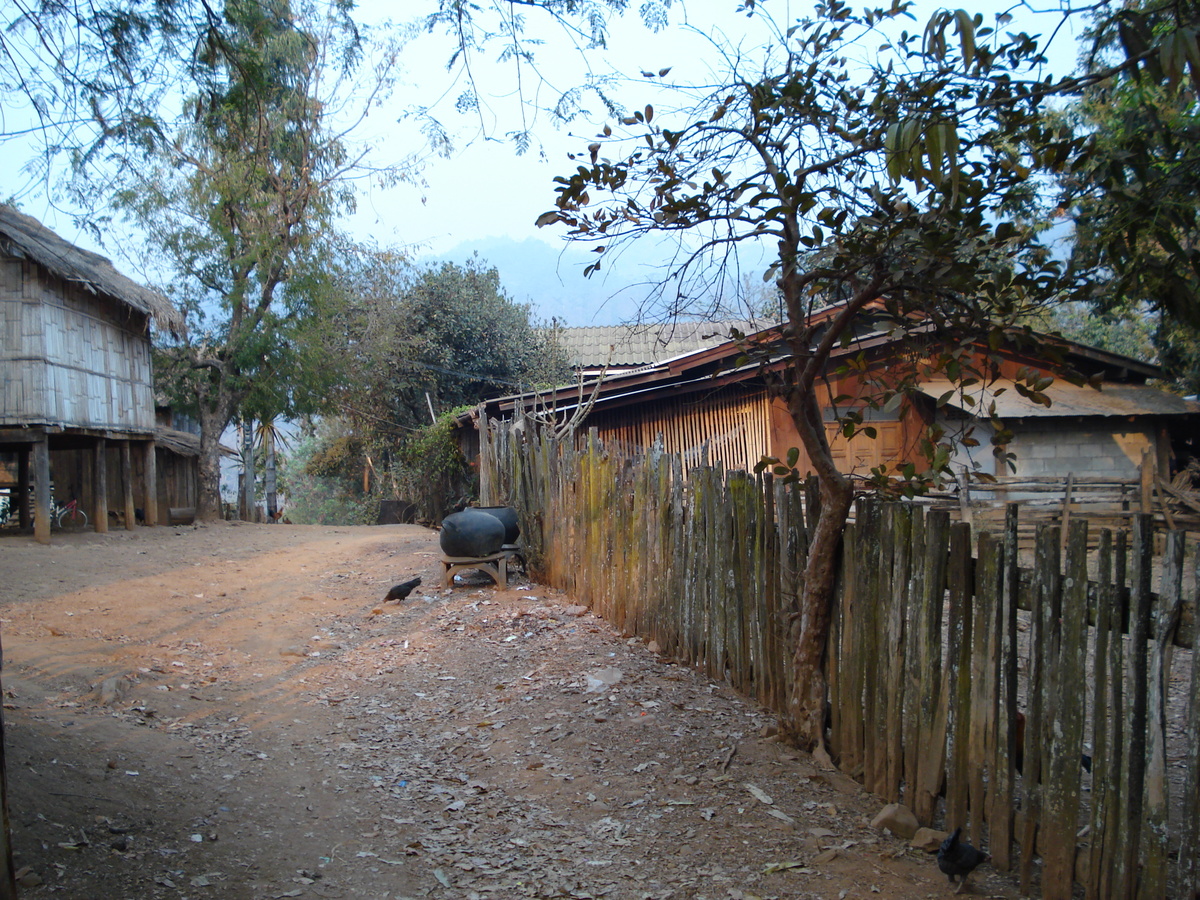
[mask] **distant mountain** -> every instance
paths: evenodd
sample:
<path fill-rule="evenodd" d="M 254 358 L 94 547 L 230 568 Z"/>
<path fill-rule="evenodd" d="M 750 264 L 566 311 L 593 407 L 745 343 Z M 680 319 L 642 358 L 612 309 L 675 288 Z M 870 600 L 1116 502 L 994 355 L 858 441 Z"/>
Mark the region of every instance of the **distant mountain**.
<path fill-rule="evenodd" d="M 583 277 L 583 267 L 595 261 L 596 255 L 580 247 L 564 246 L 561 250 L 534 237 L 519 241 L 501 237 L 465 241 L 448 252 L 429 257 L 428 261 L 461 263 L 475 254 L 499 271 L 502 285 L 512 299 L 533 304 L 537 318 L 545 320 L 556 318 L 568 326 L 613 325 L 636 320 L 639 306 L 648 293 L 648 287 L 636 284 L 651 279 L 653 266 L 628 251 L 612 262 L 612 271 L 602 270 L 591 278 Z"/>

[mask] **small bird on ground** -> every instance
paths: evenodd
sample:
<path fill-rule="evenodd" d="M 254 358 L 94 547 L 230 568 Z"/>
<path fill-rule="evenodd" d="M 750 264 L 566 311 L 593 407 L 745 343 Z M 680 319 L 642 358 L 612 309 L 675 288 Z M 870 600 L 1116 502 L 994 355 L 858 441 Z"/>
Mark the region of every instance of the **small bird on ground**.
<path fill-rule="evenodd" d="M 961 893 L 966 887 L 969 875 L 982 863 L 990 861 L 990 856 L 960 839 L 962 828 L 958 826 L 953 833 L 941 843 L 937 856 L 939 870 L 947 875 L 951 884 L 955 884 L 958 876 L 963 878 L 955 893 Z"/>
<path fill-rule="evenodd" d="M 384 599 L 384 602 L 393 600 L 400 601 L 404 600 L 415 588 L 421 584 L 421 578 L 417 577 L 407 581 L 393 586 L 388 592 Z"/>

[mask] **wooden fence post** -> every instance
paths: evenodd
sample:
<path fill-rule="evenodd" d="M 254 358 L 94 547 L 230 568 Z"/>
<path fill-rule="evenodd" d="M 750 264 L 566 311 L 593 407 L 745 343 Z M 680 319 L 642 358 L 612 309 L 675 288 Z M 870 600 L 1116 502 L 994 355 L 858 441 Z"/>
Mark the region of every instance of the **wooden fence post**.
<path fill-rule="evenodd" d="M 1048 661 L 1058 672 L 1053 682 L 1054 708 L 1048 720 L 1049 754 L 1044 785 L 1044 822 L 1042 895 L 1047 900 L 1070 900 L 1073 890 L 1080 802 L 1081 759 L 1086 708 L 1081 701 L 1086 695 L 1087 591 L 1087 521 L 1072 523 L 1067 541 L 1067 575 L 1063 584 L 1058 653 Z"/>
<path fill-rule="evenodd" d="M 949 555 L 950 523 L 949 512 L 933 510 L 926 519 L 925 566 L 924 596 L 920 598 L 918 653 L 920 661 L 919 741 L 920 745 L 916 793 L 913 810 L 923 825 L 931 825 L 944 779 L 946 757 L 947 697 L 943 687 L 942 658 L 942 621 Z"/>
<path fill-rule="evenodd" d="M 1121 848 L 1125 896 L 1131 900 L 1139 895 L 1140 846 L 1143 823 L 1146 759 L 1148 643 L 1152 600 L 1151 583 L 1153 544 L 1153 524 L 1151 515 L 1140 514 L 1133 519 L 1131 582 L 1131 598 L 1129 614 L 1129 654 L 1127 660 L 1126 742 L 1128 757 L 1124 768 L 1122 789 L 1125 814 L 1124 844 Z"/>
<path fill-rule="evenodd" d="M 1109 817 L 1116 808 L 1113 776 L 1119 772 L 1119 755 L 1115 752 L 1111 722 L 1115 718 L 1116 700 L 1112 686 L 1111 647 L 1122 640 L 1119 613 L 1113 614 L 1118 602 L 1112 580 L 1112 532 L 1106 529 L 1101 531 L 1097 552 L 1098 599 L 1095 614 L 1095 642 L 1093 679 L 1093 773 L 1104 773 L 1104 777 L 1094 779 L 1092 784 L 1089 866 L 1085 881 L 1085 897 L 1089 900 L 1099 900 L 1108 896 L 1111 889 L 1111 846 L 1115 829 L 1109 824 Z"/>
<path fill-rule="evenodd" d="M 1018 546 L 1018 504 L 1009 502 L 1006 506 L 1005 524 L 1001 557 L 1002 574 L 995 621 L 998 629 L 996 644 L 997 694 L 995 729 L 995 751 L 992 764 L 993 801 L 989 810 L 989 848 L 995 868 L 1006 872 L 1012 867 L 1012 844 L 1014 833 L 1015 752 L 1017 699 L 1018 693 L 1017 609 L 1019 587 Z"/>
<path fill-rule="evenodd" d="M 1171 644 L 1181 616 L 1183 599 L 1182 582 L 1186 534 L 1173 530 L 1168 535 L 1162 563 L 1160 602 L 1154 626 L 1152 649 L 1149 661 L 1147 693 L 1147 727 L 1148 735 L 1145 804 L 1145 834 L 1146 856 L 1139 896 L 1155 899 L 1166 896 L 1168 879 L 1168 855 L 1169 849 L 1166 744 L 1167 711 L 1166 700 L 1171 654 Z"/>
<path fill-rule="evenodd" d="M 1185 742 L 1187 748 L 1182 804 L 1184 811 L 1191 810 L 1191 816 L 1185 815 L 1179 843 L 1180 879 L 1184 895 L 1200 893 L 1200 625 L 1194 627 L 1189 697 L 1186 721 Z M 1193 583 L 1197 586 L 1193 596 L 1195 607 L 1200 613 L 1200 551 L 1195 556 L 1195 574 Z"/>
<path fill-rule="evenodd" d="M 1042 774 L 1043 770 L 1043 749 L 1046 745 L 1047 719 L 1053 716 L 1051 698 L 1053 669 L 1050 661 L 1057 657 L 1057 619 L 1059 614 L 1060 544 L 1059 529 L 1043 525 L 1038 527 L 1036 543 L 1036 562 L 1032 600 L 1031 630 L 1029 641 L 1029 673 L 1025 735 L 1022 749 L 1023 757 L 1020 841 L 1020 889 L 1023 894 L 1031 893 L 1034 860 L 1038 850 L 1040 825 L 1043 808 Z"/>
<path fill-rule="evenodd" d="M 967 785 L 969 776 L 968 736 L 971 711 L 971 671 L 970 652 L 972 637 L 972 612 L 970 600 L 973 578 L 969 524 L 960 522 L 950 526 L 950 558 L 948 572 L 949 595 L 947 661 L 944 694 L 948 713 L 947 722 L 949 749 L 947 764 L 946 785 L 945 824 L 949 828 L 967 825 L 968 801 Z"/>

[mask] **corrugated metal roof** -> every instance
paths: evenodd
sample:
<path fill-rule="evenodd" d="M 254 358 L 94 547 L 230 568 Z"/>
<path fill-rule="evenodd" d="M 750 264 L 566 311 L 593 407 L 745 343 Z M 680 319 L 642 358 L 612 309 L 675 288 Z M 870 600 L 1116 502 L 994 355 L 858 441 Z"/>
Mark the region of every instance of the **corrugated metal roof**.
<path fill-rule="evenodd" d="M 648 365 L 684 354 L 717 346 L 729 340 L 730 328 L 736 328 L 747 333 L 759 330 L 764 325 L 743 320 L 722 322 L 684 322 L 562 328 L 559 332 L 559 339 L 571 364 L 576 368 L 593 369 L 607 365 L 624 367 Z"/>
<path fill-rule="evenodd" d="M 1077 386 L 1059 379 L 1043 392 L 1051 401 L 1051 406 L 1047 407 L 1034 402 L 1018 392 L 1012 380 L 999 379 L 987 386 L 975 385 L 960 393 L 954 384 L 947 380 L 925 382 L 919 386 L 921 392 L 935 399 L 952 390 L 956 394 L 948 401 L 951 406 L 976 414 L 995 401 L 997 414 L 1003 419 L 1046 417 L 1087 416 L 1109 417 L 1116 416 L 1175 415 L 1200 412 L 1200 404 L 1148 385 L 1106 383 L 1101 390 L 1086 386 Z M 967 401 L 968 396 L 974 400 L 974 405 Z"/>
<path fill-rule="evenodd" d="M 183 316 L 166 297 L 141 285 L 118 272 L 107 258 L 83 249 L 65 240 L 33 218 L 9 206 L 0 204 L 0 238 L 7 239 L 13 248 L 64 280 L 81 284 L 91 292 L 108 296 L 156 319 L 159 326 L 179 331 L 184 325 Z"/>

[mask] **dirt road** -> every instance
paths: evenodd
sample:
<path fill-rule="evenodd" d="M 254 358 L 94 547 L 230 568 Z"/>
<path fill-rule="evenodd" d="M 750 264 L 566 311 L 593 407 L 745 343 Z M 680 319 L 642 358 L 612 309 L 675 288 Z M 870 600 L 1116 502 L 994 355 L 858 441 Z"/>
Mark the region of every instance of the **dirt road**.
<path fill-rule="evenodd" d="M 482 582 L 441 590 L 436 535 L 416 526 L 347 528 L 225 525 L 57 535 L 49 548 L 15 536 L 0 537 L 0 626 L 4 648 L 3 687 L 11 826 L 23 897 L 117 898 L 448 898 L 900 898 L 949 896 L 949 888 L 930 857 L 868 827 L 880 804 L 838 774 L 819 772 L 807 757 L 774 740 L 772 717 L 730 692 L 621 635 L 565 597 L 519 580 L 503 593 Z M 380 602 L 390 584 L 420 574 L 425 583 L 402 604 Z M 1008 882 L 983 869 L 975 895 L 1016 897 Z"/>

